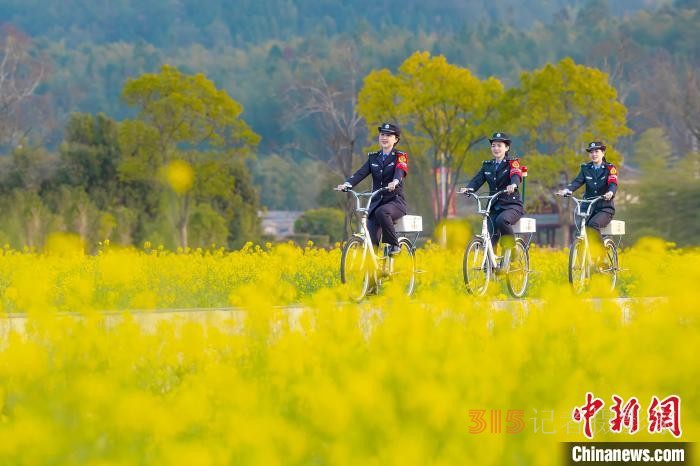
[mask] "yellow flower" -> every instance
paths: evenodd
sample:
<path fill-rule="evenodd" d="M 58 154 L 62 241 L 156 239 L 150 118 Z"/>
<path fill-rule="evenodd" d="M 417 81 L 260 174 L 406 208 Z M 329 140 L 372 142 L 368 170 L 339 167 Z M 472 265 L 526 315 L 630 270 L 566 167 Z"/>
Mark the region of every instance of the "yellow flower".
<path fill-rule="evenodd" d="M 173 190 L 178 194 L 185 194 L 192 188 L 194 181 L 194 171 L 190 164 L 182 160 L 174 160 L 164 167 L 164 171 L 167 182 Z"/>

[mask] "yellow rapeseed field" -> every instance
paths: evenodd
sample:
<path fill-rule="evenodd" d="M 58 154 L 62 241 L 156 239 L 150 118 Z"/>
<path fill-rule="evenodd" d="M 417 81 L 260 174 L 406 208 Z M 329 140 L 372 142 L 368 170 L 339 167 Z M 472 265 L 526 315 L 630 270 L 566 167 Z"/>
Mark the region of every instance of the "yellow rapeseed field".
<path fill-rule="evenodd" d="M 83 255 L 79 246 L 58 239 L 43 254 L 2 250 L 0 265 L 0 465 L 539 465 L 562 464 L 563 441 L 583 441 L 582 424 L 572 421 L 572 410 L 583 405 L 588 391 L 606 403 L 596 418 L 593 440 L 672 441 L 671 433 L 648 434 L 648 410 L 652 397 L 680 396 L 682 441 L 698 440 L 700 413 L 698 379 L 700 250 L 680 250 L 659 240 L 647 239 L 621 252 L 622 272 L 616 294 L 595 285 L 586 296 L 573 296 L 566 280 L 567 252 L 533 248 L 531 284 L 527 301 L 510 300 L 499 282 L 479 300 L 465 294 L 461 280 L 461 253 L 458 247 L 443 249 L 430 244 L 418 250 L 419 286 L 414 298 L 385 293 L 359 303 L 349 302 L 339 281 L 340 251 L 289 246 L 248 246 L 239 251 L 207 250 L 169 252 L 158 248 L 118 249 L 105 244 L 97 255 Z M 139 313 L 126 313 L 116 319 L 101 311 L 137 310 L 232 306 L 242 310 L 216 322 L 175 316 L 148 328 L 140 324 Z M 640 400 L 640 433 L 611 433 L 607 427 L 613 395 Z M 12 326 L 26 314 L 22 329 Z"/>

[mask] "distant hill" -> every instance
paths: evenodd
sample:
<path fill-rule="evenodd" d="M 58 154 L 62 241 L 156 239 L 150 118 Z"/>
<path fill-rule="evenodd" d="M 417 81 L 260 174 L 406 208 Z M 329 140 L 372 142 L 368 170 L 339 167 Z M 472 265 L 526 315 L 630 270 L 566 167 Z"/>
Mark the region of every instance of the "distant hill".
<path fill-rule="evenodd" d="M 548 23 L 557 15 L 566 15 L 586 5 L 601 1 L 559 0 L 448 0 L 436 1 L 414 0 L 234 0 L 78 0 L 1 0 L 0 5 L 0 21 L 13 23 L 33 37 L 44 37 L 54 40 L 65 40 L 70 44 L 146 41 L 160 48 L 180 47 L 198 43 L 208 46 L 223 43 L 239 46 L 273 39 L 282 40 L 310 34 L 331 36 L 364 28 L 393 28 L 442 33 L 455 32 L 487 22 L 505 24 L 519 28 L 528 28 L 535 23 Z M 616 0 L 609 5 L 610 14 L 623 16 L 642 9 L 653 9 L 666 2 L 662 0 Z"/>

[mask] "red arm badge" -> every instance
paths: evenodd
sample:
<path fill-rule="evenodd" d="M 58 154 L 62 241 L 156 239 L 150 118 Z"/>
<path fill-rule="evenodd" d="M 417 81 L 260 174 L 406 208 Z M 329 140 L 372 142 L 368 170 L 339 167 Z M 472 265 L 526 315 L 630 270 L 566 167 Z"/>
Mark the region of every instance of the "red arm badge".
<path fill-rule="evenodd" d="M 607 179 L 608 184 L 618 184 L 618 171 L 615 166 L 611 165 L 609 171 L 609 175 Z"/>
<path fill-rule="evenodd" d="M 396 166 L 398 168 L 402 170 L 407 174 L 408 172 L 408 154 L 404 152 L 400 152 L 396 155 L 398 155 L 398 160 Z"/>
<path fill-rule="evenodd" d="M 511 177 L 515 175 L 517 175 L 521 177 L 523 176 L 521 166 L 519 160 L 515 159 L 510 161 L 510 172 L 509 176 Z"/>

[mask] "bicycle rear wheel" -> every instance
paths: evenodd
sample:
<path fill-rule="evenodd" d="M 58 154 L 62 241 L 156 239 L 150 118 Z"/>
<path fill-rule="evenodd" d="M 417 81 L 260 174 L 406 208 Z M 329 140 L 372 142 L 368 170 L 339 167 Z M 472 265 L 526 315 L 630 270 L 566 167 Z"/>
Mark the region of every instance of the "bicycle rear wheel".
<path fill-rule="evenodd" d="M 512 296 L 516 298 L 521 298 L 525 294 L 528 282 L 529 272 L 529 252 L 522 238 L 517 238 L 513 249 L 512 247 L 509 267 L 506 273 L 506 281 L 508 289 Z"/>
<path fill-rule="evenodd" d="M 391 256 L 388 259 L 388 274 L 387 279 L 384 283 L 386 284 L 387 290 L 396 290 L 396 292 L 405 294 L 411 296 L 415 290 L 416 278 L 416 262 L 414 249 L 412 244 L 407 238 L 400 238 L 399 241 L 400 252 Z"/>
<path fill-rule="evenodd" d="M 352 237 L 346 243 L 342 252 L 340 269 L 341 279 L 350 297 L 355 300 L 361 300 L 368 291 L 370 274 L 370 260 L 369 253 L 366 249 L 363 240 L 357 237 Z"/>
<path fill-rule="evenodd" d="M 589 262 L 586 256 L 585 244 L 582 238 L 576 238 L 571 246 L 570 251 L 568 269 L 569 282 L 572 286 L 575 293 L 580 293 L 587 288 L 590 274 L 589 271 Z"/>
<path fill-rule="evenodd" d="M 487 256 L 487 249 L 482 238 L 477 237 L 471 240 L 466 248 L 463 260 L 463 270 L 464 282 L 467 289 L 471 294 L 478 296 L 485 294 L 489 283 L 491 271 L 490 263 Z"/>

